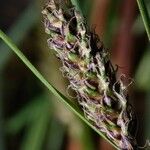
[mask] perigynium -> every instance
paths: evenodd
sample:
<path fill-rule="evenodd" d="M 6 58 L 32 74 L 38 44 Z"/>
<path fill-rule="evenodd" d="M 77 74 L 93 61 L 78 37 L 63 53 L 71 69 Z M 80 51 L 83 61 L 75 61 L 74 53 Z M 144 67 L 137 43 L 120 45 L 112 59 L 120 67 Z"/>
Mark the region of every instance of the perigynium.
<path fill-rule="evenodd" d="M 57 57 L 61 60 L 63 66 L 60 69 L 70 82 L 70 86 L 77 94 L 78 101 L 80 105 L 81 105 L 87 119 L 98 129 L 110 140 L 119 148 L 125 150 L 133 150 L 137 149 L 135 136 L 136 124 L 136 118 L 133 110 L 131 106 L 128 102 L 127 95 L 125 91 L 126 87 L 123 83 L 121 79 L 116 78 L 116 71 L 112 65 L 109 59 L 109 54 L 104 47 L 98 36 L 90 30 L 87 26 L 83 17 L 79 11 L 71 4 L 70 0 L 49 0 L 46 5 L 42 13 L 44 17 L 45 32 L 49 35 L 48 44 L 50 49 L 54 49 Z"/>

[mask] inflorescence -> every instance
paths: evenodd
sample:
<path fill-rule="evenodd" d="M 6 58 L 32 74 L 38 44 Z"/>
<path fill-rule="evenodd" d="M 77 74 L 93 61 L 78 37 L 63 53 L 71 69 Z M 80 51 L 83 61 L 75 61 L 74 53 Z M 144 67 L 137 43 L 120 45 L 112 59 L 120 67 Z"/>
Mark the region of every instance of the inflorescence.
<path fill-rule="evenodd" d="M 119 148 L 123 150 L 132 150 L 136 149 L 135 131 L 136 125 L 136 118 L 132 108 L 128 103 L 127 99 L 127 95 L 124 91 L 126 88 L 121 79 L 117 80 L 116 75 L 116 71 L 112 65 L 109 59 L 108 53 L 104 47 L 98 36 L 93 32 L 89 30 L 81 13 L 73 6 L 69 0 L 50 0 L 46 5 L 42 13 L 44 17 L 45 32 L 49 35 L 48 44 L 50 48 L 56 50 L 56 55 L 61 61 L 63 65 L 60 69 L 70 82 L 69 87 L 76 91 L 79 103 L 82 107 L 86 118 L 100 131 L 109 139 Z"/>

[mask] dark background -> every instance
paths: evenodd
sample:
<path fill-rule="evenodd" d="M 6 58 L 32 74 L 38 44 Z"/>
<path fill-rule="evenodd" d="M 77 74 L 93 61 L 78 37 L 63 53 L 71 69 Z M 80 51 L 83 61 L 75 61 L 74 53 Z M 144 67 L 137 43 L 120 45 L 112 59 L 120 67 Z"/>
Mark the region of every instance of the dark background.
<path fill-rule="evenodd" d="M 25 66 L 11 51 L 1 40 L 0 43 L 0 150 L 102 150 L 109 150 L 113 149 L 107 142 L 102 139 L 93 131 L 83 123 L 63 105 L 58 102 L 56 98 L 47 91 L 47 90 Z M 96 33 L 99 34 L 101 39 L 110 53 L 113 64 L 119 66 L 118 77 L 122 74 L 126 74 L 125 83 L 128 85 L 132 80 L 132 84 L 128 88 L 130 99 L 130 103 L 133 105 L 137 115 L 138 121 L 138 127 L 137 138 L 139 145 L 144 145 L 145 141 L 150 138 L 150 118 L 149 114 L 150 102 L 150 48 L 142 20 L 135 0 L 83 0 L 78 3 L 86 18 L 91 29 L 95 28 Z M 60 63 L 50 51 L 47 46 L 46 36 L 42 22 L 41 12 L 44 2 L 39 0 L 35 1 L 31 0 L 0 0 L 0 28 L 8 34 L 27 57 L 42 73 L 46 78 L 62 92 L 66 95 L 66 85 L 69 83 L 64 79 L 59 71 Z M 150 5 L 149 0 L 145 0 L 148 9 L 150 10 Z"/>

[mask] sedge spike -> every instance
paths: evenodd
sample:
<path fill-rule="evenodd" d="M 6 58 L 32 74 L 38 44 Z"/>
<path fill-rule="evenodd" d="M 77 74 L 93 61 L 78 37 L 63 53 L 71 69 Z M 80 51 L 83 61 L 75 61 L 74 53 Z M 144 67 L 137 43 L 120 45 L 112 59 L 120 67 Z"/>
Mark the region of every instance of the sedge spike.
<path fill-rule="evenodd" d="M 135 114 L 132 108 L 129 104 L 127 100 L 127 95 L 125 92 L 126 88 L 121 79 L 116 80 L 116 71 L 112 65 L 109 59 L 108 53 L 101 42 L 96 34 L 88 29 L 84 19 L 80 12 L 71 4 L 70 0 L 49 0 L 46 5 L 42 13 L 44 17 L 45 32 L 49 35 L 48 44 L 50 48 L 55 50 L 57 56 L 61 61 L 63 65 L 61 69 L 62 73 L 67 77 L 70 82 L 69 88 L 71 88 L 76 91 L 79 103 L 82 107 L 86 118 L 101 132 L 110 140 L 120 149 L 125 150 L 133 150 L 137 149 L 137 145 L 135 137 L 136 123 L 136 119 Z"/>

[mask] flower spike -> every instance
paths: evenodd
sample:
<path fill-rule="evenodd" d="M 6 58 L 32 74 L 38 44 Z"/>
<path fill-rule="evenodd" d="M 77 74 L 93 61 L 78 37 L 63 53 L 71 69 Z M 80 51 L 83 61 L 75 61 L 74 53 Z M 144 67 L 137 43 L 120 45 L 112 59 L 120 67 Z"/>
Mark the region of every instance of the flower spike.
<path fill-rule="evenodd" d="M 42 12 L 44 19 L 45 30 L 47 34 L 49 34 L 48 44 L 50 48 L 55 50 L 57 57 L 61 60 L 63 67 L 60 69 L 70 82 L 69 88 L 71 88 L 76 91 L 79 103 L 82 107 L 86 118 L 120 149 L 125 150 L 133 150 L 137 149 L 136 144 L 135 135 L 134 131 L 136 127 L 136 118 L 134 112 L 132 108 L 128 103 L 127 96 L 124 91 L 125 86 L 121 80 L 122 79 L 116 80 L 116 71 L 112 65 L 109 59 L 108 53 L 97 35 L 88 29 L 84 19 L 80 12 L 71 4 L 70 0 L 49 0 Z"/>

